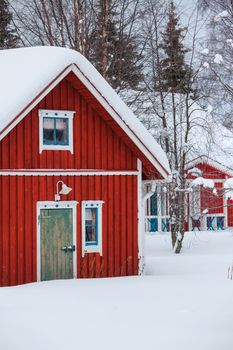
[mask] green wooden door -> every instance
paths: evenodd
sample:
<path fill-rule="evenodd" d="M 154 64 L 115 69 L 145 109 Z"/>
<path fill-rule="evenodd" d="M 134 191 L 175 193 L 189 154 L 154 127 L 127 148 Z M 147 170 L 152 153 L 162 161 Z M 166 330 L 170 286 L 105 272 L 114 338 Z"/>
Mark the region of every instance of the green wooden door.
<path fill-rule="evenodd" d="M 72 209 L 65 209 L 42 209 L 40 212 L 40 246 L 41 268 L 41 280 L 68 279 L 73 278 L 73 256 L 75 247 L 73 245 L 73 226 Z"/>

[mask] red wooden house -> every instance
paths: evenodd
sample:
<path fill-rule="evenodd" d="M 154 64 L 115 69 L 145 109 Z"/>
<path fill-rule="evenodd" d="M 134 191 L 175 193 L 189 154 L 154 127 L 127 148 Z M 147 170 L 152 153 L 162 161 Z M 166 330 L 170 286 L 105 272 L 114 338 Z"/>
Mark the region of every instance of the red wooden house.
<path fill-rule="evenodd" d="M 187 211 L 188 215 L 187 230 L 199 229 L 202 230 L 221 230 L 225 228 L 233 227 L 233 201 L 228 199 L 227 198 L 224 189 L 224 182 L 229 178 L 233 177 L 233 170 L 230 168 L 206 156 L 200 156 L 187 164 L 187 175 L 189 180 L 191 181 L 197 177 L 201 177 L 213 180 L 214 184 L 215 190 L 209 189 L 202 186 L 190 193 Z"/>
<path fill-rule="evenodd" d="M 66 278 L 126 276 L 139 274 L 143 268 L 143 209 L 142 186 L 144 180 L 153 182 L 157 179 L 165 179 L 170 171 L 167 159 L 160 147 L 142 125 L 90 63 L 78 53 L 67 49 L 46 47 L 0 50 L 0 248 L 0 286 L 7 286 L 43 280 Z"/>

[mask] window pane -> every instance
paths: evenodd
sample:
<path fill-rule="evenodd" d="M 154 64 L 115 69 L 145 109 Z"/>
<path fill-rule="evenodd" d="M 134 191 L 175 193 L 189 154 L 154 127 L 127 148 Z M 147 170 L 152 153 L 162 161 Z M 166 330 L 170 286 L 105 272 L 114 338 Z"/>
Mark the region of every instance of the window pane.
<path fill-rule="evenodd" d="M 43 143 L 46 144 L 53 144 L 54 142 L 54 119 L 52 118 L 43 118 Z"/>
<path fill-rule="evenodd" d="M 63 118 L 56 118 L 56 144 L 68 144 L 68 120 L 67 118 L 61 119 Z"/>
<path fill-rule="evenodd" d="M 97 234 L 97 208 L 86 208 L 85 211 L 85 237 L 87 245 L 88 243 L 97 244 L 98 239 Z"/>
<path fill-rule="evenodd" d="M 154 193 L 150 198 L 150 214 L 148 215 L 158 215 L 157 200 L 158 200 L 157 195 L 157 193 Z"/>

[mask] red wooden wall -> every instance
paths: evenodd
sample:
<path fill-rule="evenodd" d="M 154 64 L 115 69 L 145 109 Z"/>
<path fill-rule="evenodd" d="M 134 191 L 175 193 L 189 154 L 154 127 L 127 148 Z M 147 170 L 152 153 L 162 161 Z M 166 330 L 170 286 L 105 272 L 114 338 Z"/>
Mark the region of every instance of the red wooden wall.
<path fill-rule="evenodd" d="M 77 211 L 77 277 L 101 277 L 131 275 L 138 275 L 138 269 L 137 200 L 137 176 L 121 176 L 65 176 L 61 177 L 49 176 L 0 176 L 0 233 L 0 279 L 0 286 L 21 284 L 37 280 L 36 269 L 37 253 L 36 242 L 37 228 L 36 205 L 37 201 L 54 200 L 55 187 L 57 180 L 62 179 L 68 186 L 72 187 L 72 191 L 64 200 L 78 200 Z M 103 254 L 102 258 L 97 254 L 87 254 L 82 259 L 81 228 L 81 200 L 103 200 Z"/>
<path fill-rule="evenodd" d="M 225 180 L 229 178 L 229 174 L 216 168 L 215 167 L 205 163 L 200 163 L 194 166 L 202 170 L 202 175 L 204 178 L 216 180 L 222 180 L 222 182 L 215 182 L 215 186 L 219 195 L 215 196 L 211 190 L 202 188 L 201 193 L 201 209 L 209 208 L 208 214 L 224 214 L 224 204 L 225 204 L 223 199 L 224 195 L 223 185 Z M 233 227 L 233 200 L 227 200 L 227 221 L 226 225 L 229 227 Z M 194 177 L 189 174 L 188 177 L 190 179 L 194 179 Z"/>
<path fill-rule="evenodd" d="M 207 214 L 220 214 L 224 213 L 224 211 L 223 204 L 224 206 L 223 197 L 223 193 L 222 189 L 223 187 L 223 183 L 216 182 L 215 185 L 218 195 L 215 195 L 211 189 L 201 188 L 201 211 L 202 211 L 207 208 L 209 209 Z"/>
<path fill-rule="evenodd" d="M 56 182 L 61 179 L 74 190 L 62 200 L 75 200 L 79 202 L 77 209 L 77 271 L 78 277 L 100 277 L 128 275 L 134 275 L 138 274 L 137 181 L 137 176 L 104 176 L 63 177 L 47 176 L 0 176 L 0 285 L 5 286 L 36 281 L 36 232 L 37 228 L 36 207 L 37 201 L 53 201 Z M 84 92 L 74 88 L 72 82 L 64 80 L 55 88 L 0 142 L 0 169 L 70 169 L 137 170 L 137 155 L 123 136 L 114 130 L 112 121 L 101 114 L 102 110 L 94 107 L 85 97 Z M 75 110 L 74 123 L 74 155 L 67 151 L 44 151 L 39 155 L 39 124 L 38 109 Z M 81 237 L 81 200 L 103 200 L 103 257 L 98 254 L 87 254 L 82 260 Z"/>
<path fill-rule="evenodd" d="M 202 171 L 202 175 L 199 176 L 201 176 L 208 179 L 225 179 L 229 177 L 229 175 L 228 175 L 222 171 L 208 164 L 204 163 L 200 163 L 194 166 Z M 188 177 L 189 179 L 193 179 L 196 177 L 193 177 L 189 172 Z M 192 166 L 191 169 L 195 167 L 193 166 Z"/>
<path fill-rule="evenodd" d="M 217 191 L 218 195 L 214 194 L 212 189 L 207 189 L 202 186 L 200 191 L 201 195 L 201 209 L 202 211 L 207 208 L 209 208 L 208 214 L 220 214 L 224 212 L 223 204 L 223 182 L 215 182 L 214 184 Z M 201 176 L 207 179 L 218 180 L 223 180 L 229 177 L 227 174 L 216 168 L 208 164 L 204 163 L 200 163 L 194 166 L 198 168 L 203 172 Z M 196 177 L 194 177 L 190 174 L 188 174 L 188 179 L 193 179 Z"/>
<path fill-rule="evenodd" d="M 68 81 L 64 80 L 55 88 L 10 132 L 0 143 L 0 169 L 11 169 L 20 168 L 28 169 L 35 168 L 50 169 L 54 168 L 67 169 L 113 169 L 117 170 L 122 169 L 128 170 L 137 169 L 137 158 L 130 148 L 126 144 L 121 137 L 116 134 L 111 127 L 111 123 L 106 121 L 71 84 Z M 74 155 L 67 151 L 44 151 L 39 155 L 39 124 L 38 109 L 75 110 L 74 123 Z"/>

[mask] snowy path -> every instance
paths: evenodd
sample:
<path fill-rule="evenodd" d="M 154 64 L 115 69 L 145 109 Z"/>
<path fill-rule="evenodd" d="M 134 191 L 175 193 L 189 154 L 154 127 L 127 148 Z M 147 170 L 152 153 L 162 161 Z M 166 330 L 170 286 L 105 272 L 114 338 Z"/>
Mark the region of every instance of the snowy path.
<path fill-rule="evenodd" d="M 147 237 L 147 276 L 138 277 L 92 280 L 80 280 L 58 281 L 0 289 L 0 350 L 35 350 L 94 349 L 123 350 L 127 349 L 180 350 L 233 350 L 233 281 L 227 279 L 227 269 L 233 259 L 233 238 L 232 233 L 225 233 L 200 234 L 196 237 L 192 235 L 187 235 L 183 254 L 175 257 L 170 250 L 170 240 L 168 236 Z"/>

